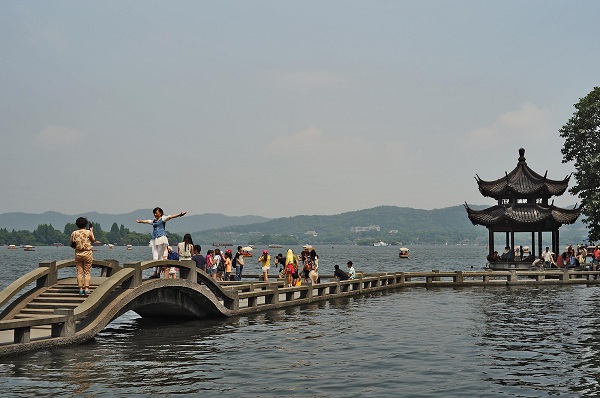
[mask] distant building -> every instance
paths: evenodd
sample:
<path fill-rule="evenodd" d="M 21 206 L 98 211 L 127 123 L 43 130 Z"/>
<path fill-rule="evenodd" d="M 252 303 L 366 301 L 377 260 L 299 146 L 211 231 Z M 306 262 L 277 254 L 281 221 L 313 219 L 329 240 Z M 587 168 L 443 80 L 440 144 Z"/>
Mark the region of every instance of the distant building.
<path fill-rule="evenodd" d="M 364 227 L 360 226 L 352 227 L 351 230 L 352 231 L 356 233 L 361 232 L 366 232 L 374 230 L 376 231 L 380 231 L 380 226 L 378 225 L 372 225 Z"/>

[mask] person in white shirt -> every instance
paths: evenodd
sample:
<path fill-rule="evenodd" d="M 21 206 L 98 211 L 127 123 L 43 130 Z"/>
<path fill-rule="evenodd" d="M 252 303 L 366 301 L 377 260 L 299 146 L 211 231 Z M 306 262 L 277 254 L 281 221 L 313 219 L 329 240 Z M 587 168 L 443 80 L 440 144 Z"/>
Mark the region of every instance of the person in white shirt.
<path fill-rule="evenodd" d="M 348 275 L 349 279 L 355 279 L 355 269 L 354 269 L 352 261 L 348 261 L 347 263 L 348 269 Z"/>
<path fill-rule="evenodd" d="M 549 247 L 546 247 L 546 249 L 544 253 L 542 255 L 544 262 L 544 266 L 545 268 L 549 268 L 553 265 L 555 265 L 554 259 L 553 255 L 555 254 L 549 250 Z"/>

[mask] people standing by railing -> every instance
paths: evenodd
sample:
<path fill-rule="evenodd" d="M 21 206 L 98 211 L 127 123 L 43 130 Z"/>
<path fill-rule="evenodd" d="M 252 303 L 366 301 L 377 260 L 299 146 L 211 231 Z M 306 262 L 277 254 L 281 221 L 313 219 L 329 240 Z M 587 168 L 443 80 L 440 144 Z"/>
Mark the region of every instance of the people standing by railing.
<path fill-rule="evenodd" d="M 554 259 L 554 253 L 550 251 L 549 247 L 546 247 L 546 249 L 542 256 L 544 261 L 544 267 L 546 268 L 550 268 L 554 265 L 556 265 Z"/>
<path fill-rule="evenodd" d="M 140 220 L 136 220 L 137 223 L 140 223 L 152 225 L 153 229 L 149 246 L 151 247 L 153 260 L 159 260 L 166 248 L 169 244 L 166 232 L 166 222 L 172 219 L 184 216 L 187 212 L 181 212 L 177 214 L 165 216 L 163 210 L 159 207 L 153 208 L 154 219 Z M 150 278 L 158 278 L 160 275 L 160 268 L 155 266 L 154 273 Z"/>
<path fill-rule="evenodd" d="M 261 264 L 261 268 L 264 282 L 268 282 L 268 272 L 270 268 L 271 258 L 271 256 L 269 255 L 267 250 L 263 250 L 262 255 L 258 260 L 258 263 Z"/>
<path fill-rule="evenodd" d="M 298 262 L 298 257 L 294 254 L 292 249 L 288 249 L 285 260 L 286 266 L 285 270 L 287 286 L 290 287 L 296 285 L 296 281 L 299 279 L 298 270 L 299 260 Z"/>
<path fill-rule="evenodd" d="M 206 272 L 206 259 L 201 253 L 201 246 L 199 245 L 194 245 L 192 258 L 191 259 L 196 263 L 196 267 L 201 270 L 205 272 Z"/>
<path fill-rule="evenodd" d="M 335 264 L 334 267 L 334 277 L 340 281 L 343 281 L 348 280 L 348 274 L 344 271 L 340 269 L 338 264 Z"/>
<path fill-rule="evenodd" d="M 285 263 L 285 257 L 283 257 L 282 253 L 278 253 L 275 259 L 275 264 L 276 266 L 279 265 L 279 269 L 278 270 L 280 279 L 285 277 L 284 273 L 286 264 Z"/>
<path fill-rule="evenodd" d="M 311 269 L 309 273 L 309 277 L 313 284 L 315 284 L 319 282 L 319 276 L 318 272 L 319 264 L 319 258 L 314 249 L 310 252 L 311 265 Z"/>
<path fill-rule="evenodd" d="M 191 235 L 188 233 L 186 233 L 183 238 L 183 242 L 179 242 L 177 246 L 177 251 L 180 260 L 191 260 L 192 255 L 193 251 L 193 243 Z"/>
<path fill-rule="evenodd" d="M 244 263 L 244 257 L 242 253 L 242 246 L 238 246 L 236 255 L 235 255 L 234 259 L 233 264 L 236 270 L 235 280 L 240 281 L 242 280 L 242 275 Z"/>
<path fill-rule="evenodd" d="M 224 255 L 224 279 L 225 281 L 229 281 L 231 276 L 232 268 L 232 254 L 231 250 L 227 250 Z"/>
<path fill-rule="evenodd" d="M 216 266 L 214 260 L 214 251 L 211 249 L 207 251 L 206 259 L 206 270 L 209 275 L 213 278 L 216 279 Z"/>
<path fill-rule="evenodd" d="M 216 248 L 214 254 L 213 258 L 214 266 L 215 270 L 216 268 L 216 278 L 219 282 L 223 280 L 224 267 L 224 263 L 223 259 L 222 254 L 219 248 Z"/>
<path fill-rule="evenodd" d="M 167 279 L 176 279 L 177 277 L 177 273 L 178 269 L 174 266 L 169 266 L 171 267 L 165 267 L 164 270 L 164 278 Z M 167 259 L 170 260 L 179 261 L 179 254 L 173 250 L 171 246 L 167 247 L 168 252 Z"/>
<path fill-rule="evenodd" d="M 355 270 L 353 266 L 353 262 L 352 261 L 348 261 L 347 264 L 348 270 L 347 274 L 349 279 L 355 279 L 356 275 Z"/>

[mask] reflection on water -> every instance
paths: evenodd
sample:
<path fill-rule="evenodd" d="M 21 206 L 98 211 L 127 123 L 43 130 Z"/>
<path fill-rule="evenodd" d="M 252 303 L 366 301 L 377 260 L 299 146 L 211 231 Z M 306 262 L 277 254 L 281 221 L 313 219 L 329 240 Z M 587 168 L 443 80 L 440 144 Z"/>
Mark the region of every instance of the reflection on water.
<path fill-rule="evenodd" d="M 598 367 L 600 345 L 596 309 L 600 290 L 596 287 L 478 287 L 458 289 L 408 289 L 336 300 L 233 318 L 190 321 L 180 323 L 147 321 L 130 312 L 115 321 L 88 343 L 11 358 L 0 358 L 0 386 L 4 396 L 92 396 L 96 397 L 178 395 L 265 397 L 286 396 L 330 397 L 347 396 L 476 397 L 596 396 L 600 393 Z M 430 247 L 422 252 L 412 247 L 409 262 L 398 262 L 395 250 L 379 251 L 386 248 L 360 248 L 319 250 L 328 258 L 324 264 L 344 264 L 347 257 L 371 270 L 405 268 L 450 269 L 460 261 L 465 270 L 482 248 Z"/>

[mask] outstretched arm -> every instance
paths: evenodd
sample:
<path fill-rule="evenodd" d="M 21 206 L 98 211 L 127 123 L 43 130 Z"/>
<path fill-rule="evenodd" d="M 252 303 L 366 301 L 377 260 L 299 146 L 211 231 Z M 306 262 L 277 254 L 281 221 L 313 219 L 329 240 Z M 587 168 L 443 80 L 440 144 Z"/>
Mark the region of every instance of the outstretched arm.
<path fill-rule="evenodd" d="M 175 218 L 181 217 L 185 215 L 188 212 L 182 212 L 172 215 L 170 215 L 166 216 L 166 220 L 165 221 Z"/>
<path fill-rule="evenodd" d="M 152 224 L 152 220 L 136 220 L 137 223 L 150 224 Z"/>

